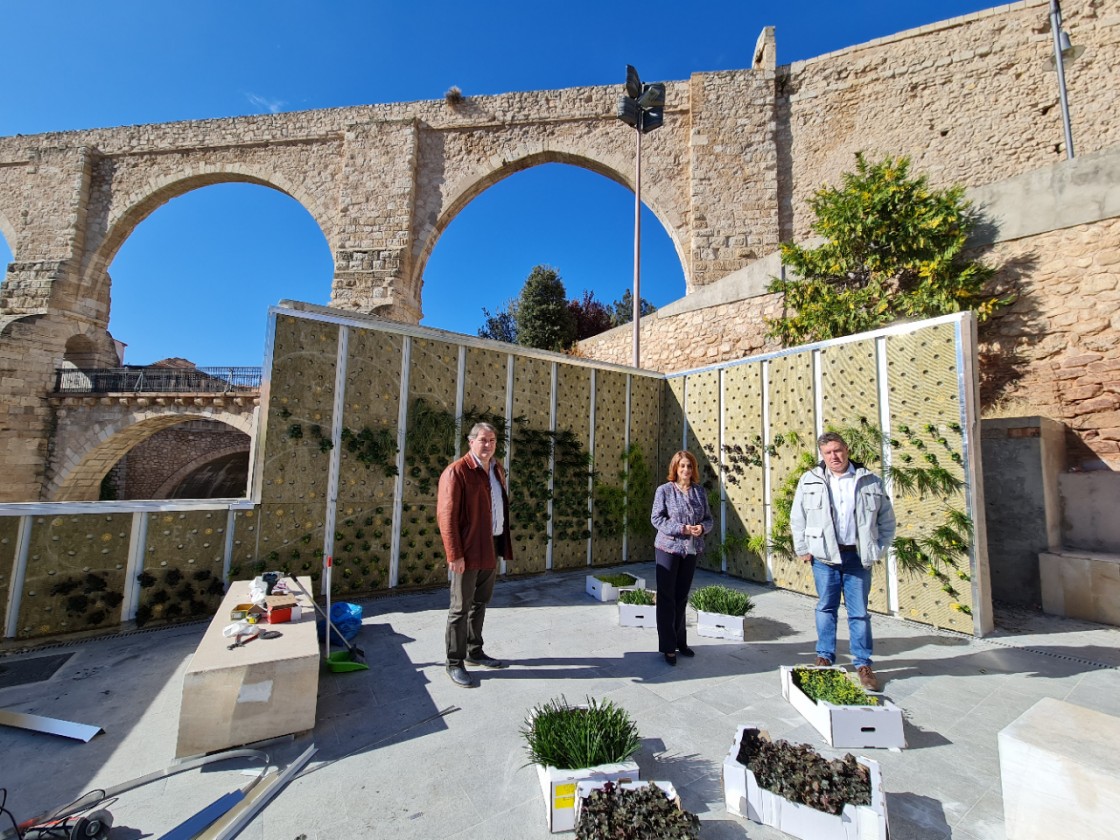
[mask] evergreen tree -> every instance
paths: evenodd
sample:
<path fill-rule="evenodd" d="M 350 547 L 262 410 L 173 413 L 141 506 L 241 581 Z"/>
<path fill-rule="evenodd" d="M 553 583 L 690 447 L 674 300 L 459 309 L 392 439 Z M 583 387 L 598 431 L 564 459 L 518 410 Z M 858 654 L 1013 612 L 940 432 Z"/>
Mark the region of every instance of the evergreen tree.
<path fill-rule="evenodd" d="M 870 164 L 861 153 L 856 155 L 856 172 L 844 174 L 841 188 L 821 188 L 809 204 L 816 217 L 811 229 L 828 240 L 816 249 L 784 242 L 781 246 L 782 262 L 796 273 L 795 279 L 773 279 L 767 290 L 785 294 L 786 316 L 767 320 L 769 334 L 787 346 L 848 335 L 881 327 L 901 318 L 924 318 L 972 309 L 982 321 L 1011 300 L 984 293 L 985 283 L 994 273 L 992 268 L 963 256 L 966 241 L 977 220 L 959 185 L 938 191 L 929 187 L 925 176 L 910 177 L 907 157 Z"/>
<path fill-rule="evenodd" d="M 631 289 L 627 288 L 620 299 L 613 302 L 612 306 L 611 321 L 613 327 L 632 322 L 633 318 L 633 294 Z M 640 303 L 640 318 L 655 312 L 656 308 L 646 299 L 642 297 Z"/>
<path fill-rule="evenodd" d="M 576 322 L 569 308 L 563 283 L 556 269 L 541 265 L 534 267 L 523 287 L 514 313 L 518 343 L 525 346 L 554 351 L 564 351 L 574 343 L 576 336 Z"/>

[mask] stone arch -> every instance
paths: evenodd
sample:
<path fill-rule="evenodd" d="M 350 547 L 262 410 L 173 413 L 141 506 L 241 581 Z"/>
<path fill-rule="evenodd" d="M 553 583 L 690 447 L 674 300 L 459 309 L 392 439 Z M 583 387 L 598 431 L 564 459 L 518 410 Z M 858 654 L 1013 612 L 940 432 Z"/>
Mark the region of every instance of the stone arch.
<path fill-rule="evenodd" d="M 104 223 L 105 232 L 98 246 L 91 251 L 81 272 L 80 297 L 93 297 L 103 306 L 107 317 L 108 310 L 109 278 L 108 268 L 124 243 L 142 222 L 158 209 L 172 200 L 204 187 L 227 183 L 246 183 L 273 189 L 294 199 L 311 215 L 330 246 L 331 234 L 323 222 L 331 216 L 317 197 L 298 184 L 275 173 L 260 173 L 254 165 L 230 164 L 191 166 L 192 174 L 175 173 L 145 184 L 143 191 L 138 190 L 123 197 L 121 211 L 110 214 Z"/>
<path fill-rule="evenodd" d="M 170 494 L 186 479 L 208 465 L 234 455 L 245 454 L 247 461 L 251 447 L 251 440 L 247 438 L 243 445 L 227 447 L 222 449 L 209 452 L 185 465 L 167 478 L 155 493 L 155 498 L 161 499 L 170 498 Z M 243 495 L 249 491 L 247 482 Z"/>
<path fill-rule="evenodd" d="M 634 190 L 633 160 L 611 154 L 600 159 L 585 154 L 549 148 L 540 148 L 513 160 L 497 157 L 486 162 L 487 170 L 474 172 L 457 183 L 447 195 L 443 207 L 433 223 L 424 224 L 417 232 L 412 273 L 408 281 L 408 287 L 416 300 L 420 301 L 422 280 L 425 266 L 440 237 L 454 219 L 472 200 L 497 183 L 517 173 L 539 165 L 557 163 L 576 166 L 607 178 L 629 189 Z M 643 186 L 642 203 L 652 211 L 668 234 L 682 266 L 687 289 L 691 286 L 688 251 L 681 239 L 686 227 L 684 221 L 675 222 L 668 208 L 673 206 L 672 200 L 661 196 L 656 186 L 651 189 Z"/>
<path fill-rule="evenodd" d="M 216 410 L 212 413 L 202 411 L 184 412 L 137 411 L 109 420 L 89 424 L 82 436 L 69 441 L 69 452 L 50 484 L 45 498 L 52 501 L 85 501 L 98 499 L 102 479 L 122 457 L 142 441 L 159 431 L 194 419 L 219 421 L 252 437 L 255 433 L 256 413 L 252 412 L 241 413 Z"/>

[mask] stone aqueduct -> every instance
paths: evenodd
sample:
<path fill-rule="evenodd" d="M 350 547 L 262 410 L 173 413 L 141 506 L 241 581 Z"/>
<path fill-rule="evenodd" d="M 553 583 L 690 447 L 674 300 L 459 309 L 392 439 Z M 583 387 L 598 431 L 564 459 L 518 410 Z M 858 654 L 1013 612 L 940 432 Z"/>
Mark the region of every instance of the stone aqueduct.
<path fill-rule="evenodd" d="M 100 423 L 51 397 L 54 369 L 68 362 L 88 367 L 116 365 L 109 322 L 112 259 L 137 224 L 170 199 L 209 184 L 238 181 L 270 186 L 297 199 L 319 223 L 334 257 L 330 306 L 415 323 L 421 318 L 424 264 L 444 229 L 473 198 L 512 173 L 549 161 L 578 165 L 632 188 L 634 135 L 614 118 L 617 85 L 472 97 L 459 104 L 432 101 L 0 138 L 0 229 L 14 253 L 0 291 L 0 461 L 6 474 L 0 501 L 81 498 L 127 448 L 173 420 L 202 416 L 249 428 L 252 418 L 244 406 L 134 406 Z M 644 139 L 642 198 L 670 235 L 685 271 L 687 298 L 775 254 L 780 242 L 809 234 L 808 197 L 850 166 L 854 152 L 907 155 L 936 184 L 983 185 L 1029 173 L 1064 159 L 1056 83 L 1045 62 L 1052 49 L 1046 0 L 1025 0 L 786 66 L 776 66 L 774 30 L 762 32 L 746 69 L 700 73 L 668 85 L 665 126 Z M 1113 114 L 1120 78 L 1111 58 L 1120 46 L 1120 20 L 1109 0 L 1066 0 L 1065 25 L 1087 52 L 1067 81 L 1079 154 L 1096 152 L 1120 143 L 1120 123 Z M 705 362 L 745 355 L 736 335 L 756 328 L 761 303 L 752 320 L 730 325 Z"/>

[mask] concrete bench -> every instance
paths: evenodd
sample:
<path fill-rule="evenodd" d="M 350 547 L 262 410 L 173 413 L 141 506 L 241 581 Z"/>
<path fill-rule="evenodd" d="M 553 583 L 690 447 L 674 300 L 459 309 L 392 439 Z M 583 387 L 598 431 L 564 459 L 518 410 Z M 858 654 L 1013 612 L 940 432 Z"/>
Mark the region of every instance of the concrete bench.
<path fill-rule="evenodd" d="M 1051 840 L 1058 837 L 1082 840 L 1110 840 L 1117 836 L 1116 820 L 1120 810 L 1120 762 L 1115 758 L 1120 750 L 1120 718 L 1051 698 L 1043 698 L 997 734 L 1007 840 Z"/>
<path fill-rule="evenodd" d="M 320 657 L 313 606 L 302 596 L 298 596 L 302 606 L 301 620 L 273 625 L 261 624 L 262 630 L 275 629 L 282 634 L 280 638 L 254 640 L 230 651 L 231 640 L 221 633 L 231 622 L 231 611 L 239 604 L 248 601 L 249 581 L 234 581 L 194 654 L 184 677 L 176 757 L 192 756 L 312 729 L 315 723 Z M 311 580 L 305 577 L 299 581 L 311 592 Z"/>
<path fill-rule="evenodd" d="M 1120 627 L 1120 555 L 1063 548 L 1061 552 L 1044 552 L 1039 555 L 1039 564 L 1043 611 L 1048 614 L 1083 619 Z"/>

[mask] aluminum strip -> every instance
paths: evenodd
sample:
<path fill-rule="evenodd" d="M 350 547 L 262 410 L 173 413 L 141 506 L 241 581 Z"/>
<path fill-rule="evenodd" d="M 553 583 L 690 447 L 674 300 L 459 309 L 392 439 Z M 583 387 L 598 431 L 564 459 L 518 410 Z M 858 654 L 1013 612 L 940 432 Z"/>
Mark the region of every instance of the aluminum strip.
<path fill-rule="evenodd" d="M 15 712 L 8 710 L 0 710 L 0 725 L 4 725 L 28 730 L 57 735 L 85 742 L 89 742 L 92 738 L 104 730 L 99 726 L 89 725 L 31 714 Z"/>

